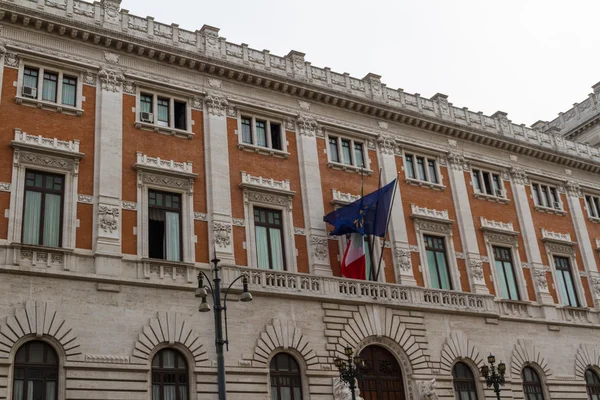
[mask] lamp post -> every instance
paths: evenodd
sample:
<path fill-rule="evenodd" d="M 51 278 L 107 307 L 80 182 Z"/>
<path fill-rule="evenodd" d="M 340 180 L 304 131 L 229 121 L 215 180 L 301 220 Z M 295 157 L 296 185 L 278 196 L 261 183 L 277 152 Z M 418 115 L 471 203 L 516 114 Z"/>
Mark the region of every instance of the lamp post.
<path fill-rule="evenodd" d="M 252 301 L 252 295 L 248 291 L 248 283 L 246 275 L 241 275 L 232 281 L 228 288 L 224 292 L 223 304 L 221 301 L 221 281 L 219 264 L 220 260 L 215 257 L 211 262 L 214 263 L 212 283 L 210 278 L 201 270 L 198 275 L 198 287 L 195 292 L 195 296 L 202 299 L 199 309 L 200 312 L 209 312 L 211 308 L 207 301 L 207 297 L 209 292 L 204 284 L 206 278 L 214 306 L 215 338 L 217 358 L 218 388 L 219 400 L 226 400 L 225 370 L 223 350 L 225 344 L 228 352 L 227 306 L 227 296 L 233 284 L 242 278 L 243 290 L 239 301 L 246 302 Z M 225 340 L 223 337 L 223 329 L 222 314 L 224 315 L 225 323 Z"/>
<path fill-rule="evenodd" d="M 494 355 L 490 354 L 487 359 L 490 366 L 486 365 L 481 367 L 481 372 L 482 376 L 486 379 L 486 383 L 488 388 L 493 386 L 493 389 L 496 394 L 497 400 L 500 400 L 500 393 L 501 391 L 500 386 L 504 385 L 505 381 L 504 377 L 506 369 L 506 365 L 501 361 L 496 368 L 494 364 L 496 360 Z"/>
<path fill-rule="evenodd" d="M 359 369 L 364 366 L 364 361 L 358 356 L 353 356 L 353 349 L 350 347 L 346 347 L 344 350 L 344 355 L 347 357 L 347 361 L 337 357 L 334 361 L 334 365 L 338 368 L 340 375 L 341 380 L 349 384 L 349 386 L 352 396 L 352 400 L 356 400 L 356 396 L 355 392 L 356 388 L 356 379 L 360 378 L 360 373 Z"/>

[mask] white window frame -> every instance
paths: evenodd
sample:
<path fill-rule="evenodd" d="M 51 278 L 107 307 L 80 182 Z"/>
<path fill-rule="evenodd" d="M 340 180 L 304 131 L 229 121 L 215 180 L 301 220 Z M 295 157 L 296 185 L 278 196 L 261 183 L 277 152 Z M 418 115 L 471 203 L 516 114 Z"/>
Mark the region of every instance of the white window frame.
<path fill-rule="evenodd" d="M 21 58 L 19 65 L 17 85 L 16 102 L 17 103 L 60 112 L 67 114 L 81 116 L 83 115 L 83 76 L 84 72 L 72 69 L 59 64 L 49 63 L 43 63 L 27 58 L 25 59 Z M 38 68 L 37 97 L 35 98 L 24 97 L 22 94 L 24 79 L 24 73 L 25 67 Z M 58 74 L 57 89 L 57 102 L 54 102 L 42 100 L 44 73 L 45 70 Z M 77 78 L 76 97 L 76 102 L 75 106 L 66 105 L 62 104 L 62 94 L 63 78 L 65 75 Z"/>
<path fill-rule="evenodd" d="M 84 154 L 79 152 L 79 140 L 67 142 L 56 139 L 30 135 L 15 128 L 15 139 L 10 143 L 13 148 L 13 164 L 9 214 L 8 243 L 24 248 L 54 251 L 60 250 L 71 252 L 75 249 L 76 243 L 77 210 L 77 198 L 79 163 Z M 26 170 L 35 170 L 62 175 L 64 179 L 62 227 L 62 240 L 61 247 L 48 247 L 37 245 L 22 244 L 23 215 L 25 199 L 25 192 Z M 64 268 L 68 270 L 69 262 L 63 258 Z M 19 264 L 19 256 L 15 252 L 15 264 Z"/>
<path fill-rule="evenodd" d="M 363 173 L 369 175 L 373 173 L 370 167 L 370 161 L 368 148 L 366 139 L 356 137 L 335 131 L 326 130 L 325 135 L 325 140 L 326 152 L 328 160 L 328 167 L 333 169 L 346 170 L 353 172 L 360 172 L 362 170 Z M 337 145 L 338 155 L 341 160 L 342 154 L 342 150 L 341 143 L 342 139 L 350 141 L 351 151 L 351 164 L 346 164 L 342 162 L 337 162 L 332 160 L 329 142 L 331 136 L 337 138 Z M 361 144 L 363 149 L 364 166 L 362 168 L 356 165 L 355 154 L 355 144 Z"/>
<path fill-rule="evenodd" d="M 177 136 L 185 138 L 192 138 L 194 135 L 192 128 L 194 122 L 192 119 L 192 100 L 188 97 L 176 93 L 155 88 L 151 85 L 136 85 L 136 96 L 135 119 L 134 126 L 139 129 L 147 130 L 169 135 Z M 141 93 L 153 96 L 153 101 L 152 106 L 153 122 L 151 123 L 141 121 L 140 117 L 141 111 Z M 169 126 L 163 126 L 156 123 L 158 114 L 157 102 L 159 97 L 169 99 Z M 175 117 L 174 102 L 176 101 L 186 103 L 186 130 L 175 128 Z"/>
<path fill-rule="evenodd" d="M 160 160 L 165 163 L 161 165 L 168 165 L 170 161 L 160 159 L 158 165 L 153 164 L 149 159 L 156 160 L 138 152 L 137 156 L 138 162 L 133 166 L 137 171 L 137 253 L 139 258 L 145 261 L 163 264 L 193 264 L 195 260 L 195 244 L 193 203 L 194 187 L 194 180 L 198 175 L 191 172 L 191 163 L 182 163 L 188 166 L 187 171 L 161 166 Z M 182 224 L 181 229 L 182 253 L 180 262 L 173 261 L 150 259 L 148 247 L 149 231 L 148 223 L 149 213 L 149 191 L 152 189 L 181 195 L 181 218 Z"/>
<path fill-rule="evenodd" d="M 550 266 L 549 265 L 552 276 L 554 289 L 557 294 L 558 304 L 559 307 L 574 308 L 586 308 L 587 301 L 581 278 L 580 271 L 577 264 L 574 247 L 576 243 L 572 242 L 571 243 L 546 240 L 542 239 L 546 242 L 546 251 Z M 558 286 L 558 280 L 554 257 L 556 256 L 563 257 L 568 259 L 574 286 L 579 305 L 576 307 L 566 305 Z"/>
<path fill-rule="evenodd" d="M 593 199 L 597 200 L 598 204 L 600 204 L 600 196 L 588 193 L 584 193 L 584 205 L 587 212 L 588 220 L 589 220 L 596 223 L 600 222 L 600 207 L 596 207 L 596 203 Z M 587 196 L 588 197 L 592 198 L 592 206 L 596 209 L 594 210 L 590 210 L 590 207 L 587 200 Z M 592 215 L 592 211 L 595 211 L 596 215 Z"/>
<path fill-rule="evenodd" d="M 519 253 L 517 232 L 508 232 L 493 230 L 484 230 L 484 239 L 488 255 L 492 278 L 496 294 L 496 300 L 511 302 L 520 301 L 526 302 L 530 301 L 522 265 Z M 513 272 L 516 280 L 516 284 L 519 292 L 519 300 L 507 299 L 500 296 L 499 278 L 496 269 L 495 261 L 494 247 L 510 248 L 513 264 Z"/>
<path fill-rule="evenodd" d="M 241 110 L 237 112 L 237 129 L 236 133 L 238 137 L 238 148 L 244 150 L 261 154 L 284 158 L 289 158 L 288 145 L 285 124 L 282 117 L 274 117 L 263 114 L 255 113 L 251 111 Z M 257 145 L 256 126 L 256 120 L 266 121 L 266 132 L 267 146 L 263 146 Z M 272 148 L 271 123 L 279 124 L 281 137 L 282 146 L 281 150 Z M 247 143 L 243 141 L 242 124 L 242 118 L 247 118 L 251 119 L 251 125 L 252 143 Z"/>
<path fill-rule="evenodd" d="M 562 199 L 561 192 L 559 189 L 559 186 L 547 183 L 543 181 L 533 181 L 530 183 L 531 195 L 534 205 L 534 209 L 541 212 L 545 212 L 560 215 L 567 215 L 564 207 L 564 203 Z M 540 204 L 535 204 L 535 197 L 533 193 L 534 189 L 532 187 L 537 186 L 541 194 L 541 187 L 544 186 L 548 188 L 548 190 L 553 189 L 556 191 L 559 200 L 558 202 L 560 208 L 556 208 L 547 206 Z M 549 197 L 551 192 L 548 192 Z"/>
<path fill-rule="evenodd" d="M 443 175 L 441 174 L 440 163 L 440 156 L 429 154 L 417 151 L 413 151 L 412 149 L 402 149 L 402 160 L 403 162 L 402 169 L 405 173 L 405 180 L 407 184 L 412 185 L 426 187 L 439 190 L 444 190 L 445 186 L 443 180 Z M 422 180 L 418 178 L 418 172 L 416 162 L 416 157 L 421 157 L 425 159 L 425 168 L 426 180 Z M 430 182 L 429 173 L 428 161 L 430 160 L 434 161 L 436 172 L 438 179 L 438 183 Z M 407 154 L 413 156 L 413 165 L 415 173 L 415 178 L 408 177 L 408 172 L 406 158 Z"/>
<path fill-rule="evenodd" d="M 474 193 L 474 197 L 491 201 L 496 202 L 504 203 L 508 203 L 509 201 L 507 194 L 506 188 L 504 184 L 504 180 L 501 172 L 496 171 L 485 168 L 482 168 L 478 166 L 473 166 L 471 169 L 471 184 Z M 478 180 L 481 188 L 485 190 L 485 185 L 482 174 L 487 172 L 490 176 L 492 186 L 493 184 L 493 175 L 497 176 L 500 184 L 501 195 L 499 196 L 495 193 L 493 194 L 489 194 L 481 191 L 477 191 L 475 183 L 477 179 L 475 173 L 476 169 L 479 173 L 481 180 Z"/>

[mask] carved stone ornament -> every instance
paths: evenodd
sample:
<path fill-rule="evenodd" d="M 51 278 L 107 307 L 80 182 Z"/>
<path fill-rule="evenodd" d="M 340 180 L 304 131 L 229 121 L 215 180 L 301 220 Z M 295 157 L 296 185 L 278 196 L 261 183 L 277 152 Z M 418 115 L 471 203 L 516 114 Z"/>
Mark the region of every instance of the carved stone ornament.
<path fill-rule="evenodd" d="M 232 226 L 228 224 L 220 222 L 214 221 L 213 224 L 214 243 L 221 248 L 225 248 L 231 246 L 231 238 Z"/>
<path fill-rule="evenodd" d="M 128 94 L 135 95 L 136 93 L 136 88 L 134 83 L 130 81 L 124 81 L 123 84 L 123 92 Z"/>
<path fill-rule="evenodd" d="M 194 219 L 200 221 L 207 221 L 208 219 L 208 215 L 205 213 L 198 212 L 194 212 Z"/>
<path fill-rule="evenodd" d="M 256 202 L 270 204 L 287 207 L 291 209 L 292 205 L 292 198 L 289 196 L 276 195 L 268 193 L 259 192 L 244 190 L 244 195 L 245 203 L 252 202 Z"/>
<path fill-rule="evenodd" d="M 115 23 L 119 23 L 119 13 L 121 0 L 102 0 L 101 3 L 102 7 L 104 10 L 104 20 L 110 22 Z"/>
<path fill-rule="evenodd" d="M 309 102 L 298 100 L 299 108 L 305 111 L 310 111 L 311 104 Z"/>
<path fill-rule="evenodd" d="M 190 191 L 193 187 L 193 180 L 191 179 L 172 177 L 171 176 L 155 174 L 143 172 L 138 174 L 138 185 L 148 184 L 157 185 L 164 187 L 169 188 L 181 189 Z"/>
<path fill-rule="evenodd" d="M 93 202 L 93 196 L 89 195 L 86 195 L 78 194 L 78 201 L 79 203 L 92 204 Z"/>
<path fill-rule="evenodd" d="M 122 204 L 122 208 L 128 210 L 133 210 L 133 211 L 137 210 L 137 203 L 135 202 L 131 202 L 123 201 Z"/>
<path fill-rule="evenodd" d="M 194 109 L 202 111 L 203 109 L 203 100 L 199 97 L 193 97 L 191 101 L 191 108 Z"/>
<path fill-rule="evenodd" d="M 430 379 L 432 380 L 426 381 L 419 381 L 418 384 L 420 399 L 423 400 L 438 400 L 438 396 L 435 392 L 437 387 L 435 378 Z"/>
<path fill-rule="evenodd" d="M 574 197 L 582 197 L 582 192 L 579 183 L 573 180 L 569 180 L 565 185 L 565 188 L 568 195 Z"/>
<path fill-rule="evenodd" d="M 118 70 L 104 68 L 99 72 L 98 76 L 101 82 L 102 90 L 114 92 L 119 92 L 121 88 L 121 85 L 124 80 L 123 74 Z"/>
<path fill-rule="evenodd" d="M 71 171 L 77 172 L 78 162 L 70 159 L 66 159 L 42 154 L 26 152 L 22 151 L 18 151 L 18 156 L 17 158 L 19 163 L 33 164 L 38 165 L 58 168 Z"/>
<path fill-rule="evenodd" d="M 6 53 L 4 59 L 5 66 L 9 67 L 18 68 L 19 64 L 19 58 L 16 54 L 12 53 Z"/>
<path fill-rule="evenodd" d="M 459 153 L 452 151 L 447 153 L 447 157 L 449 165 L 455 170 L 462 171 L 468 171 L 469 167 L 463 155 Z"/>
<path fill-rule="evenodd" d="M 470 276 L 474 278 L 476 280 L 480 281 L 484 279 L 483 266 L 483 262 L 480 260 L 470 259 L 469 262 L 469 268 Z"/>
<path fill-rule="evenodd" d="M 207 105 L 208 111 L 209 114 L 217 116 L 224 116 L 227 108 L 228 102 L 226 98 L 218 96 L 217 94 L 212 93 L 207 95 L 204 99 Z"/>
<path fill-rule="evenodd" d="M 377 142 L 379 146 L 381 153 L 390 155 L 394 155 L 396 150 L 396 146 L 395 139 L 390 135 L 388 135 L 380 134 L 377 139 Z"/>
<path fill-rule="evenodd" d="M 353 398 L 351 390 L 349 384 L 344 381 L 340 378 L 333 378 L 333 396 L 334 400 L 352 400 Z M 360 395 L 360 391 L 358 388 L 358 382 L 356 382 L 355 387 L 355 400 L 364 400 Z"/>
<path fill-rule="evenodd" d="M 5 47 L 4 48 L 5 43 L 1 41 L 0 42 L 0 57 L 1 59 L 3 55 L 6 54 L 7 51 Z"/>
<path fill-rule="evenodd" d="M 378 121 L 377 124 L 378 122 L 378 127 L 383 130 L 388 130 L 388 123 L 384 121 Z"/>
<path fill-rule="evenodd" d="M 218 79 L 212 78 L 208 78 L 207 81 L 209 86 L 216 89 L 221 89 L 222 85 L 222 81 Z"/>
<path fill-rule="evenodd" d="M 535 284 L 538 289 L 546 290 L 548 288 L 548 284 L 546 274 L 546 270 L 544 269 L 536 268 L 534 269 L 533 270 L 534 280 Z"/>
<path fill-rule="evenodd" d="M 323 236 L 319 236 L 311 235 L 311 241 L 312 253 L 315 258 L 322 261 L 326 261 L 328 254 L 328 249 L 327 238 Z"/>
<path fill-rule="evenodd" d="M 443 233 L 447 233 L 451 232 L 451 226 L 447 224 L 424 220 L 415 220 L 415 223 L 418 230 L 430 231 L 435 232 Z"/>
<path fill-rule="evenodd" d="M 113 233 L 118 228 L 119 214 L 119 208 L 115 206 L 105 205 L 100 205 L 98 211 L 99 220 L 100 228 L 105 232 L 109 233 Z"/>
<path fill-rule="evenodd" d="M 307 115 L 299 115 L 297 119 L 297 128 L 300 135 L 312 137 L 316 135 L 318 130 L 320 129 L 315 118 L 311 116 Z"/>
<path fill-rule="evenodd" d="M 288 118 L 284 121 L 285 125 L 285 129 L 288 131 L 296 131 L 296 124 L 294 120 L 290 118 Z"/>
<path fill-rule="evenodd" d="M 398 266 L 401 270 L 406 272 L 411 270 L 412 266 L 411 265 L 411 254 L 409 250 L 397 248 L 396 247 L 395 254 L 397 261 Z"/>
<path fill-rule="evenodd" d="M 97 75 L 91 72 L 86 72 L 83 77 L 83 83 L 92 86 L 96 86 L 97 82 Z"/>
<path fill-rule="evenodd" d="M 105 61 L 110 62 L 108 63 L 118 64 L 119 62 L 120 57 L 119 54 L 107 51 L 104 51 L 104 57 Z"/>
<path fill-rule="evenodd" d="M 516 184 L 527 185 L 529 182 L 527 176 L 527 175 L 523 169 L 519 167 L 512 167 L 510 170 L 510 174 Z"/>
<path fill-rule="evenodd" d="M 600 278 L 592 278 L 591 280 L 594 291 L 597 297 L 600 297 Z"/>
<path fill-rule="evenodd" d="M 0 182 L 0 191 L 6 192 L 10 192 L 10 190 L 11 184 L 9 183 L 4 182 Z"/>

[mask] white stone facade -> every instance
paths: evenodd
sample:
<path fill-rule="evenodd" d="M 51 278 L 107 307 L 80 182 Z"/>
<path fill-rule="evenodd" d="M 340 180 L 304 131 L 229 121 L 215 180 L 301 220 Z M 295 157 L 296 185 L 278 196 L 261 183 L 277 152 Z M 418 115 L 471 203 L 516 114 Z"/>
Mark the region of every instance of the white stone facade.
<path fill-rule="evenodd" d="M 521 368 L 532 365 L 540 375 L 546 399 L 587 399 L 584 375 L 589 366 L 600 373 L 600 278 L 597 261 L 597 238 L 583 195 L 599 193 L 600 150 L 545 130 L 514 124 L 500 111 L 490 116 L 453 106 L 442 93 L 429 99 L 387 87 L 375 73 L 360 79 L 310 65 L 297 50 L 282 57 L 225 41 L 217 28 L 206 25 L 196 33 L 130 14 L 115 0 L 90 3 L 78 0 L 0 0 L 0 114 L 8 97 L 25 110 L 35 108 L 81 120 L 94 111 L 93 153 L 85 152 L 76 132 L 69 141 L 8 125 L 9 135 L 0 130 L 0 140 L 14 158 L 0 166 L 0 197 L 7 234 L 0 230 L 0 399 L 13 399 L 14 359 L 18 348 L 29 340 L 44 340 L 57 350 L 59 359 L 58 399 L 151 399 L 151 361 L 156 352 L 169 346 L 180 351 L 189 363 L 190 399 L 217 399 L 213 315 L 197 313 L 198 300 L 193 296 L 198 270 L 210 271 L 205 254 L 222 259 L 224 287 L 246 272 L 254 302 L 237 302 L 237 289 L 228 305 L 230 349 L 225 355 L 229 399 L 270 399 L 269 362 L 277 352 L 290 352 L 300 363 L 303 400 L 333 399 L 334 360 L 348 345 L 359 351 L 373 344 L 387 348 L 400 363 L 406 400 L 421 400 L 420 387 L 435 377 L 438 399 L 454 399 L 452 367 L 459 360 L 473 368 L 479 399 L 494 397 L 478 371 L 490 352 L 508 365 L 502 399 L 524 399 Z M 329 185 L 331 170 L 350 178 L 375 175 L 379 167 L 386 182 L 404 173 L 407 154 L 423 155 L 434 162 L 439 182 L 403 179 L 392 212 L 383 273 L 378 282 L 359 282 L 334 276 L 335 245 L 322 219 L 327 209 L 354 201 L 360 192 Z M 21 244 L 24 169 L 39 168 L 66 175 L 62 245 L 56 249 Z M 148 258 L 147 189 L 169 190 L 182 196 L 182 261 L 164 262 Z M 22 97 L 24 59 L 49 64 L 78 76 L 78 104 L 70 108 Z M 283 212 L 287 271 L 257 270 L 253 218 L 253 208 L 267 206 Z M 138 119 L 140 87 L 187 102 L 186 129 L 159 127 Z M 185 158 L 146 153 L 126 146 L 125 125 L 140 133 L 193 143 L 202 133 L 203 165 Z M 227 136 L 232 129 L 239 136 L 241 113 L 268 117 L 282 125 L 284 144 L 279 152 L 246 145 Z M 438 235 L 448 241 L 449 268 L 454 290 L 431 289 L 424 234 Z M 499 298 L 492 251 L 495 245 L 511 247 L 521 300 L 511 301 Z M 364 146 L 365 168 L 331 162 L 326 143 L 330 136 L 343 135 Z M 572 261 L 579 307 L 562 306 L 555 285 L 557 272 L 551 261 L 556 254 Z M 279 179 L 267 167 L 258 174 L 238 168 L 236 152 L 293 163 L 289 178 Z M 473 170 L 483 165 L 498 174 L 503 194 L 473 196 Z M 531 182 L 556 186 L 560 209 L 532 205 Z M 81 192 L 80 164 L 93 169 L 93 193 Z M 78 246 L 79 229 L 89 225 L 91 246 Z M 413 193 L 426 193 L 429 199 L 448 194 L 447 203 L 431 204 Z M 86 87 L 97 89 L 93 110 L 82 94 Z M 126 105 L 134 95 L 133 118 Z M 194 196 L 202 181 L 204 199 Z M 598 107 L 594 96 L 584 110 Z M 19 78 L 6 84 L 9 73 Z"/>

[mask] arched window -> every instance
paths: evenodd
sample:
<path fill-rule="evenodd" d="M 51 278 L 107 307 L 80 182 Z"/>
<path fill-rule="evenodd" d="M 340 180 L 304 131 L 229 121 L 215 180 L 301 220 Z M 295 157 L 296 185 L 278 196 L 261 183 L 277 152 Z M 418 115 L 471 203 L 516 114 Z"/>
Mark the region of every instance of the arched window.
<path fill-rule="evenodd" d="M 178 351 L 171 349 L 164 349 L 157 353 L 152 362 L 152 400 L 188 400 L 188 368 L 186 360 Z"/>
<path fill-rule="evenodd" d="M 360 352 L 360 357 L 365 361 L 365 366 L 362 372 L 359 382 L 359 386 L 362 397 L 367 400 L 377 399 L 396 400 L 405 400 L 405 391 L 401 368 L 395 356 L 386 349 L 380 346 L 373 345 L 367 347 Z"/>
<path fill-rule="evenodd" d="M 523 384 L 523 388 L 524 392 L 525 400 L 544 400 L 542 385 L 540 377 L 534 369 L 530 367 L 525 367 L 522 372 Z"/>
<path fill-rule="evenodd" d="M 600 400 L 600 379 L 597 373 L 591 369 L 587 369 L 585 373 L 586 386 L 588 395 L 590 400 Z"/>
<path fill-rule="evenodd" d="M 59 368 L 58 357 L 54 349 L 46 343 L 41 341 L 32 341 L 26 343 L 17 351 L 14 364 L 13 399 L 16 400 L 37 399 L 42 400 L 56 400 L 58 396 L 58 380 Z"/>
<path fill-rule="evenodd" d="M 455 400 L 477 400 L 477 391 L 474 376 L 471 369 L 464 363 L 458 361 L 455 365 L 452 371 L 454 384 L 455 396 Z"/>
<path fill-rule="evenodd" d="M 272 359 L 270 365 L 270 374 L 271 396 L 271 400 L 302 400 L 302 388 L 301 375 L 298 363 L 292 356 L 286 353 L 277 353 Z"/>

